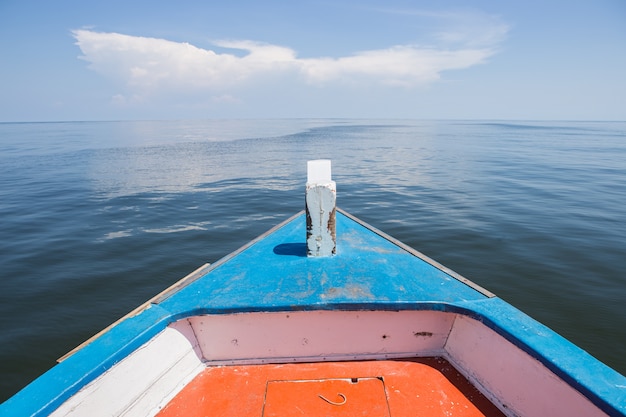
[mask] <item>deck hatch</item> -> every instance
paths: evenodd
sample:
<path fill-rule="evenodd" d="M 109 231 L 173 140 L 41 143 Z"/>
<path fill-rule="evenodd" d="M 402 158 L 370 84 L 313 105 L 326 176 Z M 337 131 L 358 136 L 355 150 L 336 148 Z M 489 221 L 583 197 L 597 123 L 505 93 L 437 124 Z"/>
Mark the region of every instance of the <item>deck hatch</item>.
<path fill-rule="evenodd" d="M 262 417 L 283 417 L 308 415 L 313 416 L 354 416 L 373 415 L 383 417 L 390 417 L 383 377 L 359 377 L 354 378 L 319 379 L 309 380 L 280 380 L 268 381 L 266 388 L 265 398 Z"/>

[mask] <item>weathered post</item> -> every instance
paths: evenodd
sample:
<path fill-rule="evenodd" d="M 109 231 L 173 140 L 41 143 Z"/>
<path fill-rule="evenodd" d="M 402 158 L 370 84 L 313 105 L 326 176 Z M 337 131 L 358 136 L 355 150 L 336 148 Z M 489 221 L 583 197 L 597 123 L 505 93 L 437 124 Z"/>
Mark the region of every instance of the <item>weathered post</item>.
<path fill-rule="evenodd" d="M 307 256 L 330 256 L 336 254 L 336 228 L 335 224 L 336 212 L 336 184 L 331 178 L 331 160 L 313 160 L 307 162 L 306 205 L 306 210 L 307 234 L 306 238 L 307 248 Z"/>

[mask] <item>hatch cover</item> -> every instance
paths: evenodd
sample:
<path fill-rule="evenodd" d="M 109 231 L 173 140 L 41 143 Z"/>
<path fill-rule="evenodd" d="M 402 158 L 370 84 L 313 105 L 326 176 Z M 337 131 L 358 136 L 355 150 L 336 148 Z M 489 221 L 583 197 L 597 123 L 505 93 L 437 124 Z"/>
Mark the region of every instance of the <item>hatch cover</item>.
<path fill-rule="evenodd" d="M 296 416 L 300 417 L 304 415 L 329 417 L 336 416 L 361 416 L 368 415 L 386 417 L 390 417 L 383 377 L 362 377 L 358 378 L 328 379 L 304 380 L 285 380 L 267 381 L 262 417 L 283 417 Z"/>

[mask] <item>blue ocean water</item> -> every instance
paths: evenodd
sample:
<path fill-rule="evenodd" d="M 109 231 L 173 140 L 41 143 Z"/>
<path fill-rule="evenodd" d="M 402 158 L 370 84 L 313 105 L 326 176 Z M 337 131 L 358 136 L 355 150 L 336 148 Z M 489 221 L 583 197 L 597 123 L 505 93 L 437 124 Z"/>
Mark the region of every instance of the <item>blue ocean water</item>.
<path fill-rule="evenodd" d="M 41 123 L 0 123 L 0 401 L 4 400 L 53 365 L 60 356 L 205 262 L 213 262 L 303 208 L 307 159 L 331 158 L 339 206 L 499 295 L 622 373 L 626 373 L 626 275 L 626 122 L 544 122 L 299 119 L 294 120 L 229 120 Z"/>

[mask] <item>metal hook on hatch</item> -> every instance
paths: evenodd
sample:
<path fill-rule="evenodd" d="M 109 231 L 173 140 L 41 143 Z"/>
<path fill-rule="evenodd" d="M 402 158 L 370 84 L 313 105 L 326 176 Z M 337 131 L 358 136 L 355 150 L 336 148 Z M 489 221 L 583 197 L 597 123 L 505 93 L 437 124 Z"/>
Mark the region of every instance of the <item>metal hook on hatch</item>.
<path fill-rule="evenodd" d="M 341 402 L 336 402 L 332 401 L 320 394 L 319 397 L 320 398 L 325 401 L 332 405 L 337 406 L 341 406 L 345 404 L 346 404 L 347 400 L 346 396 L 344 394 L 340 393 L 336 394 L 343 399 L 342 400 Z"/>

